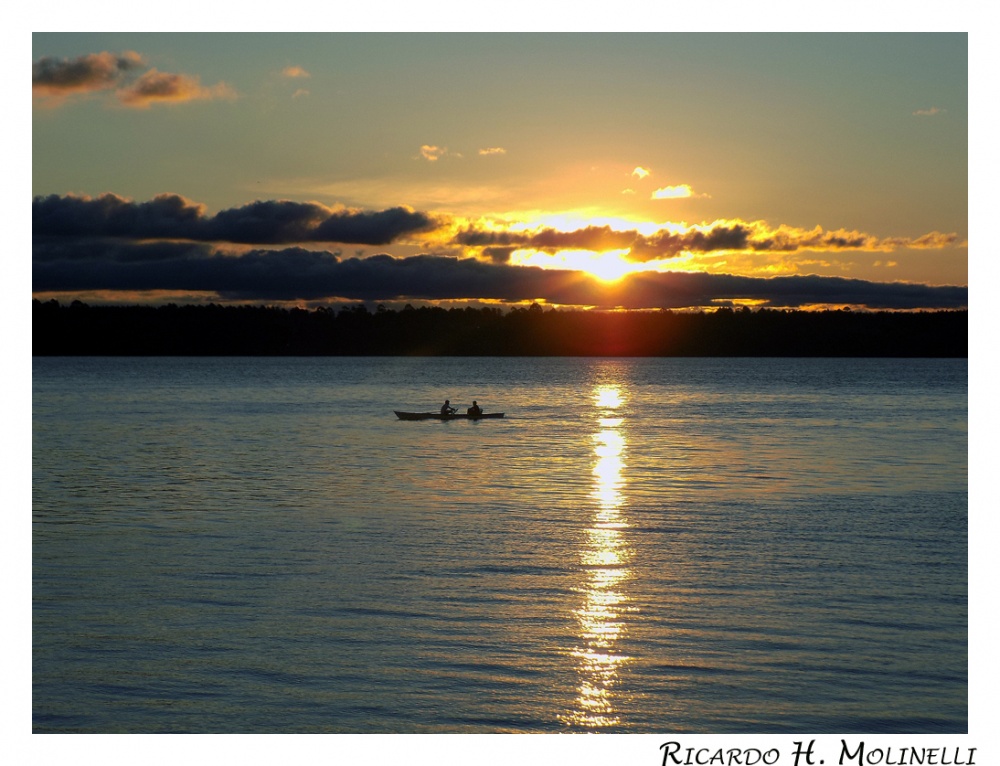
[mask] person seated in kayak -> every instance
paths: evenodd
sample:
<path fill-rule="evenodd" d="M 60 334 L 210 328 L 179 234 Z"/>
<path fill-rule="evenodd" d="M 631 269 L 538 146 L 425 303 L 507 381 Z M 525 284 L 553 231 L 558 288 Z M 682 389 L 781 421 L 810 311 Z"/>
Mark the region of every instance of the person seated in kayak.
<path fill-rule="evenodd" d="M 483 411 L 478 405 L 474 399 L 472 406 L 467 409 L 467 414 L 471 416 L 477 416 L 482 415 Z"/>
<path fill-rule="evenodd" d="M 457 408 L 451 407 L 450 405 L 450 401 L 446 399 L 440 410 L 441 414 L 444 415 L 454 414 Z"/>

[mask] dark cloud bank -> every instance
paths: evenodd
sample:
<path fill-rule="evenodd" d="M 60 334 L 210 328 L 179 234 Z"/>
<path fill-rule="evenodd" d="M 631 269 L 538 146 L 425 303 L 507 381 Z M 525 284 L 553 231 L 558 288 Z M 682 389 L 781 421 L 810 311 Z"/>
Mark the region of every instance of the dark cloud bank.
<path fill-rule="evenodd" d="M 287 201 L 258 201 L 241 207 L 224 210 L 213 216 L 206 215 L 204 207 L 178 195 L 160 195 L 147 202 L 134 202 L 109 193 L 95 198 L 52 195 L 33 199 L 32 218 L 34 236 L 67 238 L 178 239 L 207 242 L 227 242 L 243 244 L 272 245 L 318 242 L 335 242 L 353 244 L 386 245 L 403 236 L 433 228 L 434 224 L 429 215 L 401 207 L 378 211 L 333 210 L 318 204 Z"/>
<path fill-rule="evenodd" d="M 35 242 L 32 289 L 37 293 L 102 291 L 194 291 L 218 295 L 219 299 L 253 301 L 310 301 L 332 299 L 358 301 L 490 299 L 513 302 L 539 300 L 562 305 L 618 306 L 628 308 L 686 308 L 733 300 L 756 300 L 775 307 L 797 307 L 818 304 L 863 305 L 873 309 L 960 308 L 967 306 L 967 287 L 936 287 L 918 284 L 869 282 L 863 280 L 813 276 L 791 276 L 767 278 L 680 272 L 634 274 L 612 285 L 603 285 L 576 272 L 512 266 L 476 260 L 427 255 L 398 258 L 383 254 L 365 258 L 341 258 L 329 252 L 300 249 L 255 250 L 239 255 L 224 255 L 207 244 L 162 242 L 145 245 L 99 240 L 69 243 L 48 239 Z"/>
<path fill-rule="evenodd" d="M 510 237 L 463 232 L 458 244 L 497 248 L 492 260 L 423 255 L 402 258 L 385 254 L 364 258 L 343 258 L 333 252 L 292 247 L 229 253 L 219 243 L 271 246 L 316 243 L 387 245 L 438 225 L 428 214 L 400 207 L 379 211 L 334 210 L 315 203 L 264 201 L 207 215 L 203 207 L 177 195 L 162 195 L 142 204 L 108 194 L 96 198 L 48 196 L 33 200 L 33 291 L 37 294 L 106 291 L 151 291 L 196 292 L 226 300 L 261 302 L 344 300 L 352 301 L 451 300 L 484 299 L 512 302 L 539 301 L 564 305 L 639 308 L 688 308 L 742 300 L 760 301 L 769 306 L 791 308 L 821 304 L 844 304 L 879 309 L 950 309 L 967 307 L 967 288 L 810 276 L 759 278 L 716 274 L 676 272 L 635 274 L 607 286 L 578 273 L 508 265 L 503 254 L 512 244 Z M 556 248 L 583 237 L 594 247 L 624 244 L 620 234 L 603 228 L 588 228 L 575 233 L 541 232 L 534 245 Z M 728 244 L 731 237 L 713 234 L 701 245 L 712 248 L 712 235 Z"/>

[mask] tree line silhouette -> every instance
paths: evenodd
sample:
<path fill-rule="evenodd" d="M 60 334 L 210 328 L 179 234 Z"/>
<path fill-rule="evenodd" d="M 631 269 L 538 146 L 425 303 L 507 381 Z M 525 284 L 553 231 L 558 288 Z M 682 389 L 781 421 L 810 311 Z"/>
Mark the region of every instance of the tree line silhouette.
<path fill-rule="evenodd" d="M 305 356 L 324 355 L 583 356 L 709 356 L 968 357 L 968 311 L 907 312 L 831 310 L 815 311 L 724 308 L 709 312 L 633 311 L 629 312 L 561 311 L 534 306 L 509 309 L 424 307 L 393 310 L 380 305 L 374 312 L 362 305 L 309 310 L 247 305 L 88 305 L 75 300 L 71 305 L 33 300 L 32 329 L 33 355 Z"/>

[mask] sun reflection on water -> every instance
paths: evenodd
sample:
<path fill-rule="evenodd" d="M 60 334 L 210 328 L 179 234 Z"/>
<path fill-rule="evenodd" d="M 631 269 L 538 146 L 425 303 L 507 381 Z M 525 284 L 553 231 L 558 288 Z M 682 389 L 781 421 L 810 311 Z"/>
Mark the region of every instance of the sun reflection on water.
<path fill-rule="evenodd" d="M 585 543 L 580 552 L 580 560 L 587 577 L 581 588 L 583 603 L 574 613 L 578 623 L 580 644 L 572 653 L 578 661 L 577 671 L 580 677 L 575 708 L 563 718 L 565 723 L 591 730 L 621 725 L 616 690 L 620 686 L 619 669 L 631 659 L 618 650 L 617 643 L 624 637 L 627 627 L 625 619 L 629 600 L 625 587 L 632 575 L 629 566 L 632 554 L 626 534 L 629 524 L 623 512 L 625 479 L 624 474 L 625 435 L 621 428 L 624 419 L 614 412 L 626 401 L 621 386 L 601 385 L 594 388 L 593 399 L 598 411 L 597 430 L 594 434 L 593 496 L 597 501 L 590 527 L 586 530 Z"/>

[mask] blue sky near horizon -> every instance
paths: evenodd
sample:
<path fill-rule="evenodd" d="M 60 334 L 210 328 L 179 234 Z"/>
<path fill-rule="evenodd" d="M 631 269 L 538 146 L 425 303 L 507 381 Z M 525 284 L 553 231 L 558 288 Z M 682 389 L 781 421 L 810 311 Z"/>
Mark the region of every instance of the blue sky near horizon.
<path fill-rule="evenodd" d="M 960 33 L 531 34 L 443 33 L 311 34 L 35 33 L 33 43 L 32 197 L 52 198 L 43 223 L 35 204 L 36 294 L 151 297 L 159 292 L 149 274 L 103 286 L 93 265 L 97 240 L 115 242 L 118 261 L 167 257 L 148 250 L 153 231 L 130 231 L 127 236 L 107 228 L 70 231 L 65 217 L 96 213 L 78 202 L 112 194 L 123 213 L 166 195 L 206 225 L 200 234 L 172 229 L 174 239 L 198 242 L 177 258 L 242 257 L 257 244 L 276 265 L 281 247 L 314 251 L 331 301 L 350 299 L 337 274 L 348 260 L 384 254 L 409 271 L 433 258 L 435 281 L 453 264 L 472 258 L 496 270 L 584 272 L 611 282 L 640 267 L 649 278 L 676 271 L 760 279 L 802 277 L 945 286 L 968 285 L 968 36 Z M 403 211 L 413 213 L 413 227 L 344 241 L 288 236 L 287 216 L 294 211 L 304 222 Z M 214 215 L 244 219 L 284 215 L 282 237 L 210 239 Z M 127 68 L 71 87 L 57 77 L 74 64 L 129 53 Z M 162 290 L 194 299 L 227 297 L 226 285 L 179 278 Z M 88 234 L 86 268 L 57 247 Z M 412 298 L 452 300 L 478 297 L 427 289 Z M 527 287 L 500 300 L 552 300 Z M 306 301 L 292 290 L 282 299 Z"/>

